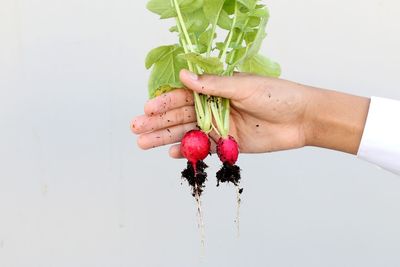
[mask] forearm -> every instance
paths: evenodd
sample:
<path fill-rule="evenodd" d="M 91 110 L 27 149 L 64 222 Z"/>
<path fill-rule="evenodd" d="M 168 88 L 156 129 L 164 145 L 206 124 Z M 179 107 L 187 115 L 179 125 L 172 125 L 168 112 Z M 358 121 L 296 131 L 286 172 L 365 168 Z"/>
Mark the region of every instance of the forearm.
<path fill-rule="evenodd" d="M 370 103 L 370 99 L 338 92 L 313 88 L 309 87 L 309 101 L 306 114 L 306 145 L 320 147 L 344 152 L 356 155 L 358 151 L 360 144 L 368 113 Z"/>

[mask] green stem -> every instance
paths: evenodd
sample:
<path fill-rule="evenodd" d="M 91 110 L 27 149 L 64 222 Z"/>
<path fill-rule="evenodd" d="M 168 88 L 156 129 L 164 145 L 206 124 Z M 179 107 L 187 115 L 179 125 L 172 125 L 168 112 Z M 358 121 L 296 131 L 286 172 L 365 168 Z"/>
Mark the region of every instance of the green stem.
<path fill-rule="evenodd" d="M 220 55 L 220 59 L 224 59 L 226 55 L 227 51 L 228 50 L 233 37 L 235 25 L 236 25 L 237 15 L 238 8 L 237 7 L 237 2 L 235 2 L 235 13 L 231 28 L 228 37 L 228 39 L 225 46 L 221 56 Z"/>
<path fill-rule="evenodd" d="M 207 103 L 206 96 L 200 95 L 196 92 L 194 92 L 194 98 L 196 114 L 197 122 L 198 126 L 205 132 L 211 132 L 212 118 L 210 108 Z M 174 6 L 178 16 L 177 19 L 177 25 L 178 29 L 181 39 L 184 50 L 185 53 L 194 52 L 193 45 L 191 41 L 180 9 L 177 0 L 173 0 L 173 6 Z M 195 69 L 192 63 L 188 61 L 188 67 L 191 72 L 195 72 Z M 201 74 L 201 70 L 197 65 L 197 74 Z"/>
<path fill-rule="evenodd" d="M 231 30 L 226 37 L 224 41 L 224 43 L 227 43 Z M 218 58 L 222 59 L 222 55 L 223 51 L 222 49 L 219 53 Z"/>
<path fill-rule="evenodd" d="M 182 46 L 183 48 L 185 53 L 189 53 L 189 49 L 187 48 L 187 44 L 185 39 L 184 38 L 180 38 L 181 42 L 182 42 Z M 182 35 L 182 29 L 180 24 L 178 20 L 177 19 L 177 23 L 178 31 L 180 35 L 181 37 Z M 187 61 L 189 69 L 189 70 L 193 72 L 194 70 L 193 64 L 189 61 Z"/>
<path fill-rule="evenodd" d="M 183 17 L 180 9 L 179 4 L 177 0 L 173 0 L 176 12 L 178 17 L 179 23 L 181 26 L 181 28 L 185 37 L 187 44 L 189 44 L 189 50 L 190 52 L 194 52 L 193 48 L 193 44 L 192 43 L 183 19 Z"/>
<path fill-rule="evenodd" d="M 235 47 L 237 47 L 242 44 L 244 37 L 244 33 L 245 32 L 241 31 L 237 40 L 235 44 Z M 237 52 L 237 48 L 236 50 L 235 48 L 229 56 L 229 60 L 227 62 L 228 66 L 232 64 L 232 61 Z M 249 21 L 249 18 L 247 18 L 244 25 L 245 25 L 244 28 L 246 28 Z"/>
<path fill-rule="evenodd" d="M 219 121 L 221 121 L 221 127 L 219 128 L 220 132 L 222 138 L 227 138 L 228 134 L 229 134 L 230 124 L 230 101 L 229 99 L 221 98 L 222 99 L 217 100 L 222 102 L 219 108 L 220 110 L 219 116 Z M 238 50 L 234 49 L 233 50 L 229 56 L 229 60 L 227 60 L 227 64 L 228 66 L 227 70 L 225 71 L 223 75 L 230 76 L 234 75 L 233 74 L 234 68 L 229 67 L 232 63 L 232 59 L 233 60 Z M 237 40 L 234 47 L 238 47 L 243 41 L 244 37 L 244 32 L 242 31 L 239 35 Z M 228 46 L 230 45 L 231 37 L 224 50 L 223 56 L 222 54 L 221 58 L 223 58 L 224 57 Z M 245 22 L 245 28 L 249 22 L 249 18 L 248 17 Z M 235 18 L 237 14 L 235 12 Z M 231 31 L 232 33 L 233 31 L 233 27 Z"/>
<path fill-rule="evenodd" d="M 215 121 L 217 125 L 217 127 L 220 133 L 221 136 L 223 128 L 223 120 L 222 122 L 220 115 L 219 117 L 219 112 L 218 107 L 215 102 L 216 101 L 211 101 L 210 104 L 212 113 L 214 117 Z"/>
<path fill-rule="evenodd" d="M 230 110 L 229 99 L 224 99 L 220 97 L 215 97 L 211 103 L 211 109 L 218 128 L 219 134 L 222 138 L 227 138 L 229 131 L 229 118 Z M 236 13 L 238 12 L 237 3 L 235 3 L 235 13 L 231 28 L 228 35 L 225 40 L 225 46 L 222 52 L 220 50 L 219 58 L 223 61 L 225 57 L 232 41 L 233 36 L 238 14 Z"/>
<path fill-rule="evenodd" d="M 223 99 L 223 107 L 224 111 L 223 120 L 223 130 L 225 130 L 221 133 L 223 138 L 225 138 L 228 136 L 230 127 L 230 100 L 228 99 Z"/>
<path fill-rule="evenodd" d="M 214 37 L 216 30 L 218 22 L 222 9 L 223 8 L 221 8 L 218 13 L 213 24 L 212 30 L 210 38 L 207 49 L 207 57 L 209 57 L 211 52 L 213 40 L 214 40 Z"/>

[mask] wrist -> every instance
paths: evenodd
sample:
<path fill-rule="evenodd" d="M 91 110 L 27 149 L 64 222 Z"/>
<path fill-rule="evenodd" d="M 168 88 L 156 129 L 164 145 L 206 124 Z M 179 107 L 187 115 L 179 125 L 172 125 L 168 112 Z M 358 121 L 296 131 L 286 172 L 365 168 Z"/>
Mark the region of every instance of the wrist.
<path fill-rule="evenodd" d="M 306 146 L 312 146 L 330 149 L 352 154 L 356 155 L 359 148 L 369 108 L 370 98 L 361 97 L 333 91 L 320 89 L 309 87 L 309 95 L 307 109 L 305 116 L 305 124 Z"/>

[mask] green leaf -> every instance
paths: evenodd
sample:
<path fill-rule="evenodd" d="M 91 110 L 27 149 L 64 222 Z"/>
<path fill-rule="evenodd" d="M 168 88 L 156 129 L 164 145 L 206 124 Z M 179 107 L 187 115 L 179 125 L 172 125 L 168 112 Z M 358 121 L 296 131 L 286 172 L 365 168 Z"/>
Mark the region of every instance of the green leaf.
<path fill-rule="evenodd" d="M 225 2 L 223 6 L 223 10 L 229 15 L 230 15 L 234 14 L 235 10 L 235 5 L 237 1 L 238 0 L 225 0 Z"/>
<path fill-rule="evenodd" d="M 251 16 L 250 18 L 249 16 L 248 27 L 253 28 L 257 27 L 259 26 L 261 22 L 261 18 L 259 17 L 255 17 Z"/>
<path fill-rule="evenodd" d="M 185 21 L 187 29 L 189 33 L 194 33 L 198 36 L 202 33 L 208 28 L 209 24 L 209 23 L 202 9 L 198 9 L 198 10 L 185 16 Z"/>
<path fill-rule="evenodd" d="M 257 1 L 258 0 L 237 0 L 238 2 L 242 4 L 250 10 L 254 9 L 256 5 Z"/>
<path fill-rule="evenodd" d="M 249 18 L 249 14 L 248 12 L 246 13 L 239 11 L 238 10 L 237 17 L 235 27 L 238 29 L 242 30 L 240 31 L 244 30 L 245 26 L 247 26 L 247 23 Z"/>
<path fill-rule="evenodd" d="M 268 20 L 269 16 L 269 12 L 268 8 L 264 6 L 261 6 L 251 11 L 250 15 L 256 17 L 263 18 L 267 18 Z"/>
<path fill-rule="evenodd" d="M 257 30 L 252 30 L 254 31 L 246 32 L 244 35 L 244 39 L 246 43 L 246 45 L 249 45 L 254 42 L 255 39 L 257 34 Z"/>
<path fill-rule="evenodd" d="M 196 51 L 201 54 L 206 53 L 207 49 L 207 46 L 200 44 L 199 44 L 195 47 L 197 47 L 197 50 Z"/>
<path fill-rule="evenodd" d="M 226 63 L 231 65 L 230 68 L 232 69 L 238 64 L 246 57 L 248 49 L 248 47 L 241 47 L 234 50 L 229 53 L 226 59 L 227 62 Z M 231 56 L 232 54 L 233 56 L 233 57 Z"/>
<path fill-rule="evenodd" d="M 163 46 L 152 49 L 148 54 L 146 58 L 145 63 L 146 69 L 148 69 L 152 67 L 155 63 L 163 59 L 163 57 L 174 51 L 171 47 L 176 47 L 174 46 L 168 45 L 170 46 Z"/>
<path fill-rule="evenodd" d="M 220 61 L 218 57 L 205 57 L 199 54 L 195 53 L 187 53 L 180 56 L 188 61 L 195 64 L 201 68 L 205 73 L 210 74 L 214 74 L 218 75 L 222 73 L 224 70 L 224 66 L 222 62 Z"/>
<path fill-rule="evenodd" d="M 273 61 L 266 57 L 259 54 L 256 55 L 251 57 L 245 60 L 239 65 L 238 66 L 238 70 L 242 72 L 245 72 L 264 76 L 273 77 L 279 77 L 281 73 L 281 69 L 279 64 Z"/>
<path fill-rule="evenodd" d="M 154 13 L 160 15 L 161 19 L 165 19 L 172 18 L 177 16 L 175 8 L 173 6 L 169 0 L 150 0 L 147 4 L 147 9 Z M 178 0 L 178 3 L 182 13 L 184 14 L 188 13 L 192 13 L 201 8 L 202 8 L 204 0 Z"/>
<path fill-rule="evenodd" d="M 262 18 L 253 42 L 248 46 L 250 46 L 248 54 L 248 57 L 250 57 L 254 56 L 259 52 L 263 41 L 267 35 L 266 32 L 266 27 L 268 20 L 268 18 Z"/>
<path fill-rule="evenodd" d="M 229 16 L 227 12 L 224 10 L 222 10 L 219 17 L 217 24 L 217 25 L 223 29 L 228 30 L 230 30 L 232 25 L 233 21 Z"/>
<path fill-rule="evenodd" d="M 199 53 L 203 53 L 207 52 L 209 43 L 216 38 L 217 34 L 215 32 L 212 37 L 213 29 L 211 28 L 206 31 L 201 33 L 198 38 L 198 45 L 197 43 Z"/>
<path fill-rule="evenodd" d="M 150 0 L 147 4 L 147 9 L 156 14 L 161 15 L 166 12 L 173 10 L 173 8 L 170 2 L 171 1 L 159 0 Z"/>
<path fill-rule="evenodd" d="M 211 38 L 214 39 L 216 38 L 216 34 L 214 32 L 214 36 L 211 36 L 213 33 L 212 29 L 208 29 L 207 31 L 201 33 L 198 39 L 199 44 L 201 44 L 207 46 L 209 41 Z"/>
<path fill-rule="evenodd" d="M 218 42 L 214 45 L 216 45 L 216 47 L 219 51 L 223 51 L 225 47 L 225 43 L 223 42 Z"/>
<path fill-rule="evenodd" d="M 171 90 L 176 88 L 180 88 L 183 86 L 179 79 L 179 73 L 181 69 L 188 68 L 187 64 L 179 55 L 184 52 L 181 46 L 175 45 L 171 45 L 155 49 L 150 52 L 148 57 L 148 61 L 146 61 L 146 66 L 153 66 L 152 72 L 149 79 L 149 84 L 148 89 L 150 98 L 154 98 L 160 91 Z"/>
<path fill-rule="evenodd" d="M 259 8 L 251 10 L 249 11 L 246 7 L 247 11 L 240 10 L 237 15 L 237 23 L 236 21 L 235 27 L 239 28 L 242 31 L 247 32 L 251 30 L 249 29 L 253 30 L 253 28 L 257 28 L 260 24 L 263 18 L 269 19 L 269 13 L 267 8 Z"/>
<path fill-rule="evenodd" d="M 238 7 L 240 12 L 245 13 L 243 14 L 249 13 L 250 9 L 249 8 L 238 1 Z"/>
<path fill-rule="evenodd" d="M 179 5 L 182 13 L 185 14 L 189 14 L 199 10 L 200 8 L 201 10 L 204 4 L 204 0 L 178 0 Z M 166 0 L 168 1 L 170 0 Z"/>
<path fill-rule="evenodd" d="M 215 20 L 219 21 L 218 20 L 219 15 L 223 7 L 225 0 L 204 0 L 204 5 L 203 7 L 204 13 L 206 17 L 210 22 L 210 23 L 214 24 L 216 23 Z"/>

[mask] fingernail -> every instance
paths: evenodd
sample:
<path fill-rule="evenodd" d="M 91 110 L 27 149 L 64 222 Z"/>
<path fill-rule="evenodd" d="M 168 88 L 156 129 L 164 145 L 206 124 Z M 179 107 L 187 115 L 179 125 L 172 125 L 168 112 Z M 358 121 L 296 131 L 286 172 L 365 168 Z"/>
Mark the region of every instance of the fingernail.
<path fill-rule="evenodd" d="M 195 74 L 195 73 L 185 70 L 185 71 L 187 75 L 191 80 L 196 81 L 198 80 L 198 75 Z"/>

